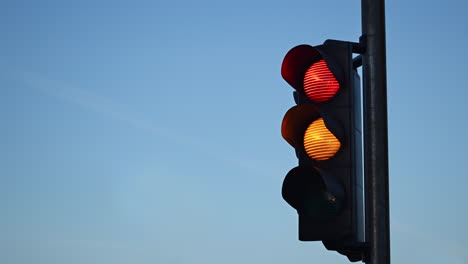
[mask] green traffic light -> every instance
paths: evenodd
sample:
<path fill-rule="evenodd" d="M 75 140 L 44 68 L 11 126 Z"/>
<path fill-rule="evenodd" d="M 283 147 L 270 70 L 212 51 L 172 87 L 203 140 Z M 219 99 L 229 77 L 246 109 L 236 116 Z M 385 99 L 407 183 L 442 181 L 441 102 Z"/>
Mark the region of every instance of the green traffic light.
<path fill-rule="evenodd" d="M 290 171 L 287 175 L 283 183 L 282 194 L 284 199 L 301 214 L 316 222 L 324 222 L 332 219 L 338 216 L 342 211 L 344 203 L 344 191 L 341 185 L 334 181 L 334 179 L 320 170 L 312 166 L 298 166 Z"/>
<path fill-rule="evenodd" d="M 323 190 L 318 191 L 306 194 L 304 198 L 304 202 L 303 213 L 307 216 L 312 220 L 319 222 L 323 222 L 332 219 L 337 216 L 342 208 L 342 201 L 338 198 L 332 194 Z"/>

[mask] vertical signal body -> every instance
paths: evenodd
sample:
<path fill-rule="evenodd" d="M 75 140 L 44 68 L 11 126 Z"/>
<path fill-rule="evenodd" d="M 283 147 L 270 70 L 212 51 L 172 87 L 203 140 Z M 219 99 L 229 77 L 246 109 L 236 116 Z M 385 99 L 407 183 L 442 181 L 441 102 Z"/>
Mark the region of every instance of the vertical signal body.
<path fill-rule="evenodd" d="M 294 88 L 294 97 L 297 104 L 286 113 L 281 128 L 283 138 L 294 148 L 299 164 L 286 175 L 282 188 L 282 195 L 285 201 L 297 211 L 299 218 L 299 241 L 322 241 L 328 250 L 335 250 L 345 255 L 352 261 L 362 260 L 362 252 L 356 251 L 348 246 L 364 241 L 363 223 L 362 154 L 362 133 L 359 77 L 352 65 L 352 46 L 347 42 L 329 40 L 318 46 L 300 45 L 293 48 L 286 54 L 282 64 L 281 73 L 284 80 Z"/>

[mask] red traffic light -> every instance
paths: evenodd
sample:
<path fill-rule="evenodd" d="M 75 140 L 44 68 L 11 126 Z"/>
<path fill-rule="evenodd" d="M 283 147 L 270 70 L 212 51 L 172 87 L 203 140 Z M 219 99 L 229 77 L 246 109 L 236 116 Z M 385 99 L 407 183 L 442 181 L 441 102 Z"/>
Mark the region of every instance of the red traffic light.
<path fill-rule="evenodd" d="M 311 100 L 317 103 L 325 102 L 333 98 L 339 90 L 341 86 L 340 83 L 339 69 L 336 67 L 331 68 L 335 64 L 332 59 L 323 57 L 319 50 L 314 47 L 307 45 L 299 45 L 290 50 L 286 55 L 282 64 L 281 73 L 284 79 L 295 89 L 299 92 L 306 95 Z"/>
<path fill-rule="evenodd" d="M 323 59 L 315 63 L 310 66 L 305 73 L 304 80 L 304 85 L 303 85 L 306 96 L 315 102 L 324 102 L 329 100 L 335 96 L 339 89 L 340 85 L 335 77 L 328 67 L 325 61 Z"/>

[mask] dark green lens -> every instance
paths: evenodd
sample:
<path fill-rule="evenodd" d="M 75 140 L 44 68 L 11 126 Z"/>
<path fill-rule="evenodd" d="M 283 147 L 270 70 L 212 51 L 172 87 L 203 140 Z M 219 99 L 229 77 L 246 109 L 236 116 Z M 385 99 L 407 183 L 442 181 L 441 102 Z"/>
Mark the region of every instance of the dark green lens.
<path fill-rule="evenodd" d="M 325 191 L 318 191 L 311 193 L 306 196 L 304 202 L 304 214 L 313 219 L 317 221 L 324 221 L 328 220 L 337 216 L 340 210 L 342 205 L 340 199 L 337 199 L 336 197 Z"/>

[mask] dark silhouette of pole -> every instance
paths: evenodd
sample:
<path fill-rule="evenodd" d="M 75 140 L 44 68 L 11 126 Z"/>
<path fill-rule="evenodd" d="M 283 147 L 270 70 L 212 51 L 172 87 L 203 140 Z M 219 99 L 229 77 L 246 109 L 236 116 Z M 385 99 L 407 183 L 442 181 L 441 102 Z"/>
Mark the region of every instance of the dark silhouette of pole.
<path fill-rule="evenodd" d="M 386 51 L 385 28 L 385 0 L 362 0 L 362 33 L 361 42 L 365 48 L 363 56 L 363 84 L 364 118 L 364 150 L 366 197 L 366 240 L 368 244 L 368 254 L 365 262 L 373 264 L 390 264 L 389 202 L 388 157 L 387 99 L 386 74 Z"/>

